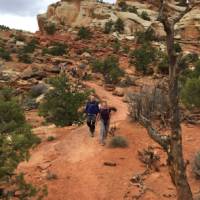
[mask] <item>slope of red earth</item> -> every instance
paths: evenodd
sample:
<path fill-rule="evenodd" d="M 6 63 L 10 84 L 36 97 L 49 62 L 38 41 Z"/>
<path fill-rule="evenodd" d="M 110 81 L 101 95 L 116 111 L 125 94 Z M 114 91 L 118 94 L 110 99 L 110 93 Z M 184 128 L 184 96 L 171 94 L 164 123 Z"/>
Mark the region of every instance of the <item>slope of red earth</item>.
<path fill-rule="evenodd" d="M 138 199 L 145 200 L 163 200 L 167 199 L 176 200 L 176 194 L 175 189 L 171 183 L 167 170 L 165 154 L 162 151 L 148 136 L 145 129 L 135 123 L 130 122 L 127 118 L 128 108 L 121 98 L 115 97 L 100 86 L 90 82 L 86 84 L 97 91 L 95 92 L 103 99 L 107 100 L 109 104 L 118 108 L 118 112 L 112 116 L 112 123 L 117 125 L 116 135 L 121 135 L 127 138 L 129 142 L 129 147 L 124 149 L 112 149 L 108 147 L 103 147 L 99 145 L 98 139 L 99 127 L 97 129 L 95 138 L 89 138 L 88 131 L 86 125 L 79 127 L 75 127 L 57 128 L 53 126 L 35 128 L 34 132 L 42 137 L 43 142 L 31 152 L 31 158 L 29 162 L 21 164 L 18 170 L 25 173 L 27 180 L 38 186 L 48 185 L 48 195 L 45 200 L 124 200 Z M 145 176 L 144 185 L 146 192 L 141 196 L 141 189 L 129 181 L 133 176 L 144 172 L 146 168 L 138 159 L 138 151 L 149 146 L 157 147 L 157 152 L 161 157 L 161 163 L 160 172 L 154 172 L 149 175 Z M 196 127 L 183 125 L 184 150 L 186 159 L 192 161 L 194 155 L 199 149 L 200 136 L 199 134 L 200 128 Z M 199 192 L 200 182 L 196 181 L 192 174 L 191 163 L 188 168 L 189 179 L 195 194 Z M 35 126 L 41 119 L 36 116 L 35 112 L 29 112 L 27 117 Z M 57 178 L 49 181 L 47 177 L 48 173 L 56 174 Z M 111 162 L 116 163 L 116 167 L 105 166 L 103 162 Z M 48 136 L 53 136 L 57 139 L 51 142 L 46 141 Z"/>

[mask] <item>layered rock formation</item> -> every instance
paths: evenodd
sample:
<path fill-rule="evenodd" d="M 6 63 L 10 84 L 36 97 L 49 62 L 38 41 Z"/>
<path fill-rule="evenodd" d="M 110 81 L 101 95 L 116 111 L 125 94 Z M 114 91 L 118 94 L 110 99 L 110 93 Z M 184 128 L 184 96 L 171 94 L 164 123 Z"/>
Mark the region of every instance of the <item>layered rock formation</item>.
<path fill-rule="evenodd" d="M 125 1 L 127 5 L 132 7 L 137 8 L 137 12 L 123 11 L 119 8 L 119 3 L 122 0 L 118 0 L 115 5 L 104 3 L 97 2 L 96 0 L 61 0 L 60 2 L 53 4 L 49 6 L 47 12 L 44 14 L 38 15 L 38 22 L 41 33 L 45 33 L 45 27 L 52 23 L 54 24 L 58 30 L 67 30 L 70 28 L 79 27 L 83 26 L 92 28 L 93 27 L 99 27 L 103 28 L 106 22 L 110 20 L 115 21 L 120 18 L 124 21 L 125 29 L 124 33 L 127 35 L 133 35 L 137 31 L 143 31 L 152 26 L 159 31 L 158 35 L 163 35 L 162 26 L 155 22 L 158 14 L 159 0 L 127 0 Z M 198 6 L 184 16 L 182 20 L 176 25 L 177 35 L 183 39 L 188 39 L 188 35 L 190 39 L 198 39 L 200 34 L 200 12 L 199 14 L 200 7 Z M 168 3 L 170 8 L 173 15 L 182 12 L 186 8 L 178 6 L 172 1 Z M 150 21 L 141 18 L 141 13 L 145 11 L 149 15 Z"/>

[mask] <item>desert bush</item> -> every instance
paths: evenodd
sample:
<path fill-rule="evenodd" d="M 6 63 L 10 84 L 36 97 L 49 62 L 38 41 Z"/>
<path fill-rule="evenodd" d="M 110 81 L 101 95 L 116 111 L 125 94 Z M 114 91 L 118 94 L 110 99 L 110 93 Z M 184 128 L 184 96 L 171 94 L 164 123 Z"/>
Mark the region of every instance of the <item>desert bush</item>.
<path fill-rule="evenodd" d="M 169 102 L 167 94 L 161 89 L 157 88 L 158 87 L 153 88 L 149 88 L 148 86 L 142 88 L 140 92 L 134 93 L 129 94 L 128 98 L 129 106 L 129 114 L 130 118 L 134 121 L 140 121 L 141 116 L 152 121 L 159 120 L 161 125 L 165 126 L 165 124 L 169 118 Z"/>
<path fill-rule="evenodd" d="M 130 6 L 128 9 L 129 12 L 133 13 L 138 14 L 137 8 L 134 6 Z"/>
<path fill-rule="evenodd" d="M 0 47 L 0 57 L 5 60 L 8 61 L 12 60 L 11 59 L 10 53 L 4 49 Z"/>
<path fill-rule="evenodd" d="M 118 5 L 120 8 L 122 12 L 126 12 L 128 10 L 128 6 L 125 1 L 120 1 L 118 4 Z"/>
<path fill-rule="evenodd" d="M 148 29 L 148 30 L 143 32 L 139 31 L 135 33 L 137 39 L 137 43 L 140 43 L 141 44 L 153 41 L 156 39 L 154 30 L 152 29 Z"/>
<path fill-rule="evenodd" d="M 39 138 L 32 134 L 30 127 L 26 122 L 24 113 L 22 109 L 14 97 L 11 89 L 4 89 L 4 88 L 0 90 L 0 124 L 0 147 L 1 151 L 0 162 L 0 181 L 2 193 L 0 193 L 0 199 L 12 199 L 14 194 L 12 190 L 18 188 L 17 192 L 20 191 L 20 196 L 24 196 L 23 200 L 35 195 L 37 190 L 33 188 L 30 184 L 26 184 L 24 180 L 22 175 L 17 176 L 14 172 L 20 162 L 27 160 L 29 157 L 29 149 L 35 145 L 40 142 Z M 12 181 L 15 179 L 15 182 Z"/>
<path fill-rule="evenodd" d="M 91 32 L 88 28 L 84 27 L 81 27 L 78 32 L 78 35 L 79 39 L 90 39 L 92 37 L 92 33 Z"/>
<path fill-rule="evenodd" d="M 115 23 L 114 26 L 114 30 L 120 33 L 123 33 L 124 29 L 124 23 L 122 19 L 118 18 Z"/>
<path fill-rule="evenodd" d="M 67 46 L 66 44 L 59 43 L 55 43 L 49 50 L 48 48 L 48 53 L 55 56 L 61 56 L 65 54 L 66 54 L 67 51 L 66 51 L 68 47 Z"/>
<path fill-rule="evenodd" d="M 164 54 L 161 59 L 161 60 L 158 65 L 158 71 L 163 74 L 168 74 L 169 72 L 169 60 L 167 55 L 165 54 Z"/>
<path fill-rule="evenodd" d="M 31 64 L 32 62 L 31 56 L 30 55 L 26 53 L 22 50 L 23 51 L 19 51 L 17 57 L 18 57 L 18 61 L 21 62 L 28 64 Z"/>
<path fill-rule="evenodd" d="M 118 53 L 120 49 L 121 45 L 119 40 L 117 39 L 115 39 L 112 46 L 113 47 L 113 51 L 114 53 Z"/>
<path fill-rule="evenodd" d="M 200 152 L 198 152 L 195 156 L 193 164 L 193 172 L 198 180 L 199 178 L 200 180 Z"/>
<path fill-rule="evenodd" d="M 48 136 L 47 141 L 50 142 L 55 140 L 56 138 L 53 136 Z"/>
<path fill-rule="evenodd" d="M 174 48 L 175 52 L 179 53 L 182 52 L 182 49 L 179 43 L 175 43 L 174 46 Z"/>
<path fill-rule="evenodd" d="M 124 148 L 128 147 L 128 143 L 127 139 L 121 136 L 116 136 L 112 138 L 109 144 L 109 147 L 114 148 Z"/>
<path fill-rule="evenodd" d="M 102 73 L 104 77 L 106 82 L 109 83 L 118 83 L 120 76 L 121 78 L 124 74 L 124 73 L 119 67 L 119 62 L 117 58 L 113 56 L 108 56 L 108 57 L 101 61 L 102 60 L 94 60 L 92 63 L 92 68 L 93 72 L 98 72 Z"/>
<path fill-rule="evenodd" d="M 145 11 L 143 11 L 140 16 L 142 19 L 149 21 L 151 20 L 147 12 Z"/>
<path fill-rule="evenodd" d="M 10 28 L 4 25 L 0 25 L 0 30 L 7 31 L 11 30 L 10 29 Z"/>
<path fill-rule="evenodd" d="M 25 53 L 33 53 L 35 50 L 37 46 L 38 42 L 36 39 L 33 39 L 21 50 Z"/>
<path fill-rule="evenodd" d="M 136 70 L 142 72 L 144 74 L 148 74 L 150 71 L 150 66 L 156 59 L 157 54 L 157 50 L 149 44 L 145 43 L 147 44 L 143 44 L 140 48 L 133 50 L 130 54 L 130 62 L 135 64 Z M 134 61 L 132 60 L 133 58 L 134 60 Z"/>
<path fill-rule="evenodd" d="M 49 35 L 54 35 L 56 33 L 57 29 L 55 24 L 53 23 L 48 23 L 44 28 L 46 33 Z"/>
<path fill-rule="evenodd" d="M 188 107 L 195 107 L 200 108 L 200 79 L 198 78 L 191 78 L 187 79 L 185 84 L 182 88 L 181 93 L 181 98 L 183 103 Z"/>
<path fill-rule="evenodd" d="M 112 32 L 114 23 L 112 22 L 114 21 L 110 20 L 109 21 L 105 23 L 104 32 L 106 34 L 108 34 Z"/>
<path fill-rule="evenodd" d="M 90 92 L 86 91 L 79 91 L 77 87 L 73 87 L 67 80 L 68 79 L 64 76 L 58 76 L 60 77 L 56 77 L 49 80 L 49 84 L 51 84 L 54 89 L 50 90 L 45 96 L 42 104 L 40 105 L 39 110 L 40 115 L 44 116 L 47 122 L 55 123 L 58 126 L 67 126 L 69 125 L 81 123 L 84 118 L 83 114 L 84 113 L 80 111 L 80 109 L 84 104 Z"/>

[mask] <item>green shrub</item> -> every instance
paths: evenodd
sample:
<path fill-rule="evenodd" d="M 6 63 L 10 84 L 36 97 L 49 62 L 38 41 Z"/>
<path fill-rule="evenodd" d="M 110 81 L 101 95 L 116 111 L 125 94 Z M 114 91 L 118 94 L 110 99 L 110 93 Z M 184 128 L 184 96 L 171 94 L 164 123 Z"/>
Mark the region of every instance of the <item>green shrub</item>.
<path fill-rule="evenodd" d="M 149 21 L 151 20 L 147 12 L 145 11 L 143 11 L 140 16 L 142 19 Z"/>
<path fill-rule="evenodd" d="M 8 61 L 12 60 L 9 52 L 0 47 L 0 57 L 5 60 Z"/>
<path fill-rule="evenodd" d="M 113 51 L 114 53 L 118 53 L 120 49 L 121 45 L 118 39 L 116 39 L 113 44 L 112 47 L 113 45 Z"/>
<path fill-rule="evenodd" d="M 115 32 L 116 31 L 120 33 L 123 33 L 124 29 L 124 23 L 122 19 L 118 18 L 114 25 Z"/>
<path fill-rule="evenodd" d="M 0 149 L 1 153 L 0 160 L 0 184 L 7 186 L 4 192 L 0 194 L 0 199 L 11 199 L 15 193 L 12 193 L 13 188 L 17 187 L 20 192 L 20 196 L 24 195 L 23 199 L 27 199 L 27 196 L 33 196 L 36 194 L 36 190 L 29 184 L 26 184 L 24 180 L 22 175 L 17 176 L 15 171 L 19 163 L 23 161 L 28 160 L 29 156 L 29 149 L 35 145 L 40 142 L 39 138 L 32 134 L 30 127 L 26 122 L 24 113 L 22 109 L 15 99 L 12 94 L 12 89 L 1 89 L 0 92 L 0 126 Z M 15 185 L 12 181 L 16 178 Z"/>
<path fill-rule="evenodd" d="M 125 1 L 120 1 L 118 4 L 118 5 L 120 8 L 122 12 L 126 12 L 128 10 L 128 6 Z"/>
<path fill-rule="evenodd" d="M 154 41 L 156 39 L 154 30 L 152 29 L 148 29 L 147 31 L 143 32 L 139 31 L 135 33 L 137 34 L 135 34 L 137 39 L 137 42 L 141 44 L 148 42 Z"/>
<path fill-rule="evenodd" d="M 29 54 L 28 54 L 23 51 L 21 51 L 19 52 L 17 58 L 18 56 L 18 61 L 21 62 L 28 64 L 31 64 L 32 62 L 32 60 Z"/>
<path fill-rule="evenodd" d="M 10 28 L 4 25 L 0 25 L 0 30 L 7 31 L 11 30 L 10 29 Z"/>
<path fill-rule="evenodd" d="M 182 49 L 179 43 L 175 43 L 174 45 L 174 49 L 176 53 L 178 53 L 182 52 Z"/>
<path fill-rule="evenodd" d="M 116 57 L 112 56 L 108 56 L 108 57 L 101 61 L 102 60 L 94 60 L 92 64 L 92 68 L 93 72 L 98 72 L 102 73 L 104 77 L 106 82 L 109 83 L 118 83 L 120 76 L 121 78 L 124 74 L 123 69 L 122 71 L 119 67 L 119 61 Z"/>
<path fill-rule="evenodd" d="M 90 39 L 92 36 L 92 34 L 89 29 L 85 27 L 81 27 L 79 30 L 78 35 L 79 39 Z"/>
<path fill-rule="evenodd" d="M 133 13 L 138 14 L 137 8 L 134 6 L 130 6 L 128 9 L 129 12 Z"/>
<path fill-rule="evenodd" d="M 48 142 L 54 141 L 56 138 L 53 136 L 49 136 L 47 139 Z"/>
<path fill-rule="evenodd" d="M 52 47 L 47 50 L 48 54 L 50 54 L 54 56 L 61 56 L 67 53 L 67 48 L 68 48 L 66 44 L 58 43 L 56 43 L 52 46 L 54 47 Z"/>
<path fill-rule="evenodd" d="M 163 74 L 168 74 L 169 70 L 169 60 L 167 55 L 163 55 L 162 58 L 163 59 L 159 62 L 158 67 L 159 72 Z"/>
<path fill-rule="evenodd" d="M 43 103 L 40 106 L 39 111 L 40 115 L 44 116 L 47 122 L 50 122 L 55 124 L 58 126 L 66 126 L 71 125 L 75 123 L 77 124 L 82 122 L 83 118 L 83 114 L 80 110 L 80 109 L 84 104 L 86 100 L 88 95 L 88 91 L 78 91 L 77 87 L 72 87 L 72 86 L 67 80 L 65 76 L 59 76 L 61 77 L 57 77 L 50 79 L 49 83 L 53 86 L 54 89 L 49 91 L 45 96 Z"/>
<path fill-rule="evenodd" d="M 197 179 L 200 179 L 200 152 L 198 152 L 195 156 L 193 164 L 193 171 Z"/>
<path fill-rule="evenodd" d="M 106 34 L 108 34 L 112 32 L 113 26 L 114 24 L 112 20 L 109 20 L 109 21 L 105 23 L 104 32 Z"/>
<path fill-rule="evenodd" d="M 142 74 L 147 74 L 149 71 L 150 64 L 151 64 L 156 60 L 156 56 L 157 50 L 149 44 L 143 44 L 140 48 L 136 49 L 130 53 L 131 61 L 131 63 L 134 63 L 137 70 L 144 73 Z M 134 60 L 134 61 L 132 60 L 133 58 Z"/>
<path fill-rule="evenodd" d="M 200 108 L 200 79 L 198 78 L 190 78 L 188 79 L 187 79 L 185 84 L 182 89 L 181 94 L 182 102 L 188 107 L 195 107 Z"/>
<path fill-rule="evenodd" d="M 21 50 L 25 53 L 33 53 L 35 50 L 37 46 L 38 42 L 36 39 L 33 39 Z"/>
<path fill-rule="evenodd" d="M 56 26 L 54 23 L 50 23 L 48 24 L 44 27 L 45 31 L 48 35 L 54 35 L 56 32 L 57 31 Z"/>
<path fill-rule="evenodd" d="M 127 138 L 125 138 L 121 136 L 116 136 L 112 138 L 109 144 L 109 147 L 114 148 L 124 148 L 128 147 L 128 143 L 126 139 Z"/>

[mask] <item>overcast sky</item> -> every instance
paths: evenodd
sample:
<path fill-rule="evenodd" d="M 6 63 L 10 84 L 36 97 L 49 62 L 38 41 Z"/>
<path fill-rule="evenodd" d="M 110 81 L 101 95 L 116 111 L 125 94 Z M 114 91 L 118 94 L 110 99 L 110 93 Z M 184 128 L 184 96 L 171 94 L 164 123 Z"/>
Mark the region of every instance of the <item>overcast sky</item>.
<path fill-rule="evenodd" d="M 39 29 L 38 28 L 36 16 L 37 14 L 45 12 L 47 10 L 47 6 L 51 3 L 53 3 L 58 1 L 60 0 L 0 0 L 0 24 L 3 25 L 9 26 L 9 27 L 18 29 L 27 30 L 33 32 L 34 32 Z M 111 3 L 115 1 L 116 0 L 104 0 Z"/>

